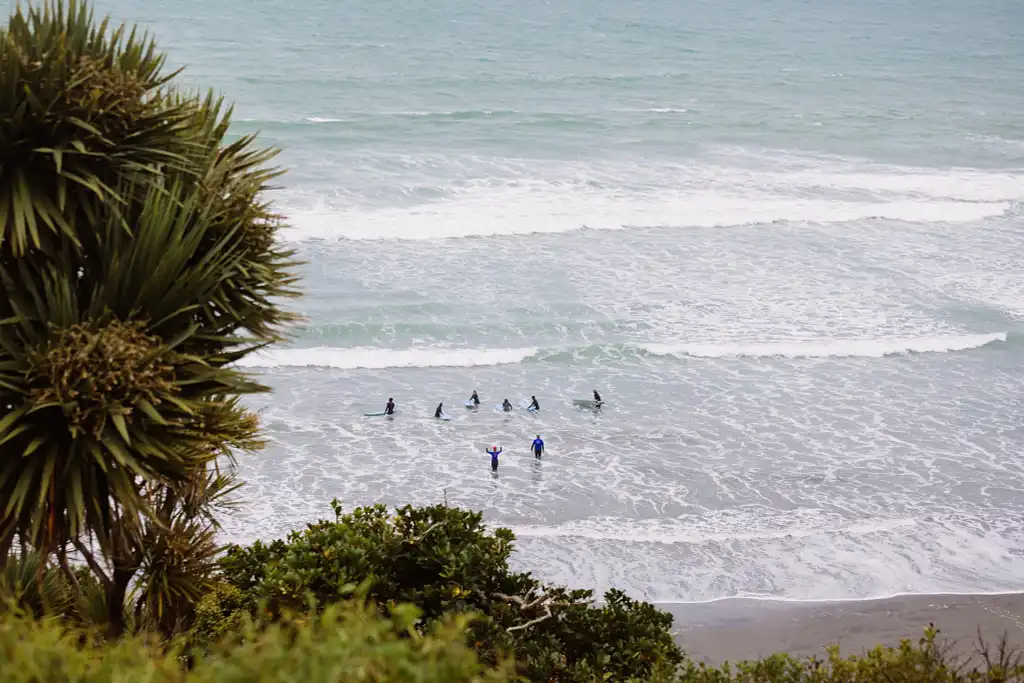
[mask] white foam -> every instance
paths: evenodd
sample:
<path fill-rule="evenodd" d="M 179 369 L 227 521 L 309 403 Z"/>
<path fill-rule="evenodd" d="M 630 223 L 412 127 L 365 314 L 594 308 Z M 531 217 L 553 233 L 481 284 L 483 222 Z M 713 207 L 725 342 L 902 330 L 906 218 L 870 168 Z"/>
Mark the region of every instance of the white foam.
<path fill-rule="evenodd" d="M 518 363 L 537 352 L 536 348 L 500 349 L 407 349 L 397 350 L 373 348 L 347 348 L 313 347 L 270 350 L 253 354 L 238 362 L 240 366 L 263 368 L 286 367 L 317 367 L 347 369 L 375 369 L 413 367 L 457 367 L 486 366 Z"/>
<path fill-rule="evenodd" d="M 289 212 L 289 226 L 280 233 L 284 240 L 335 239 L 371 240 L 382 239 L 416 240 L 568 232 L 583 229 L 618 230 L 631 227 L 724 227 L 781 222 L 840 223 L 873 218 L 920 222 L 966 223 L 1004 214 L 1010 204 L 949 201 L 848 202 L 817 199 L 728 194 L 716 192 L 603 193 L 581 189 L 557 190 L 550 188 L 509 187 L 501 190 L 468 192 L 459 197 L 410 208 L 348 209 Z"/>
<path fill-rule="evenodd" d="M 642 345 L 645 350 L 658 355 L 709 357 L 784 357 L 793 358 L 808 357 L 882 357 L 887 355 L 911 353 L 939 353 L 966 350 L 981 347 L 994 342 L 1005 342 L 1008 334 L 1002 332 L 987 334 L 953 335 L 917 338 L 895 339 L 787 341 L 760 343 L 690 344 L 654 344 Z"/>
<path fill-rule="evenodd" d="M 308 123 L 332 123 L 339 122 L 342 120 L 338 118 L 311 116 L 304 119 Z"/>
<path fill-rule="evenodd" d="M 818 515 L 800 511 L 787 520 L 787 525 L 774 528 L 751 528 L 750 518 L 732 519 L 724 514 L 711 529 L 703 517 L 695 515 L 691 518 L 628 519 L 618 518 L 590 518 L 553 526 L 531 525 L 518 525 L 511 527 L 518 538 L 573 538 L 630 543 L 689 544 L 716 543 L 728 543 L 733 541 L 770 540 L 813 537 L 840 533 L 862 535 L 915 526 L 916 521 L 909 518 L 898 518 L 865 522 L 841 522 L 834 520 L 824 526 Z"/>

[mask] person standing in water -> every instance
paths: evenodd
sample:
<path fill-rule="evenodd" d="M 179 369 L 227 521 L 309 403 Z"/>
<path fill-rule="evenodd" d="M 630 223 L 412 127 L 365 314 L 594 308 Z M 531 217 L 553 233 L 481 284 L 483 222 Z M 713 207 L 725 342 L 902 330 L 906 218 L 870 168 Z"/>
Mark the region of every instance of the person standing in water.
<path fill-rule="evenodd" d="M 437 418 L 441 418 L 443 414 L 443 402 L 439 403 L 436 409 L 434 417 Z"/>
<path fill-rule="evenodd" d="M 539 404 L 537 400 L 536 396 L 531 396 L 532 401 L 531 402 L 527 409 L 529 410 L 531 409 L 539 412 Z"/>
<path fill-rule="evenodd" d="M 491 466 L 492 472 L 497 472 L 499 462 L 498 457 L 503 451 L 495 445 L 490 448 L 492 449 L 486 451 L 491 457 Z"/>
<path fill-rule="evenodd" d="M 502 405 L 503 412 L 512 412 L 513 407 L 509 400 L 505 398 Z"/>
<path fill-rule="evenodd" d="M 538 434 L 532 444 L 532 448 L 534 452 L 536 458 L 541 458 L 545 449 L 544 442 Z"/>
<path fill-rule="evenodd" d="M 389 398 L 385 408 L 385 415 L 394 415 L 396 408 L 393 398 Z"/>
<path fill-rule="evenodd" d="M 600 395 L 596 389 L 592 391 L 595 403 L 595 408 L 601 408 L 603 402 Z"/>
<path fill-rule="evenodd" d="M 477 390 L 474 390 L 471 395 L 470 400 L 474 405 L 479 406 L 480 404 L 480 400 L 478 395 Z"/>

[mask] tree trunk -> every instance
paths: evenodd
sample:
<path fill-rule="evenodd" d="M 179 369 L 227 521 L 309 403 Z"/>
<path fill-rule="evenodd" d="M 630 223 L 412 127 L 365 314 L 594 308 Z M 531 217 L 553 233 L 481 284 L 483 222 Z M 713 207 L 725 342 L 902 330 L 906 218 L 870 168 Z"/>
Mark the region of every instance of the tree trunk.
<path fill-rule="evenodd" d="M 108 627 L 110 636 L 115 638 L 121 636 L 125 630 L 125 597 L 132 578 L 135 573 L 135 569 L 114 569 L 111 583 L 107 592 L 107 613 Z"/>

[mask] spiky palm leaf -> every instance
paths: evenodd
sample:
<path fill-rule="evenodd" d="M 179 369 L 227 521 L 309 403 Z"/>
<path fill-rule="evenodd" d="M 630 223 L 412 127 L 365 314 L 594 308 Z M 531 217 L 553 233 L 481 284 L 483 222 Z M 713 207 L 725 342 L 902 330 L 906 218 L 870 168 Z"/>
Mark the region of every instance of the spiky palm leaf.
<path fill-rule="evenodd" d="M 149 506 L 153 486 L 177 487 L 229 449 L 256 447 L 256 419 L 240 406 L 238 395 L 265 390 L 229 365 L 263 344 L 280 339 L 282 325 L 292 318 L 279 301 L 293 294 L 292 254 L 274 243 L 279 222 L 262 196 L 278 171 L 266 167 L 275 152 L 255 147 L 253 139 L 228 140 L 230 113 L 219 99 L 174 93 L 151 41 L 121 27 L 111 32 L 106 21 L 97 25 L 83 2 L 68 0 L 25 12 L 17 10 L 0 34 L 0 340 L 0 564 L 14 532 L 33 545 L 48 549 L 91 533 L 107 551 L 136 533 L 126 527 L 160 519 Z"/>
<path fill-rule="evenodd" d="M 0 255 L 23 256 L 32 249 L 56 252 L 65 241 L 80 246 L 101 205 L 119 206 L 125 199 L 117 193 L 126 177 L 144 178 L 158 176 L 167 169 L 185 169 L 190 139 L 182 133 L 188 114 L 180 103 L 160 92 L 172 75 L 162 73 L 164 57 L 156 51 L 152 41 L 122 26 L 111 31 L 108 21 L 96 23 L 90 10 L 79 0 L 66 2 L 54 2 L 23 12 L 19 6 L 0 35 Z"/>
<path fill-rule="evenodd" d="M 159 511 L 160 520 L 146 523 L 139 545 L 142 550 L 140 569 L 136 586 L 136 612 L 140 618 L 169 636 L 190 618 L 199 602 L 215 583 L 216 561 L 220 548 L 216 542 L 215 535 L 218 525 L 212 511 L 232 504 L 231 495 L 239 488 L 232 472 L 214 466 L 178 486 L 153 488 L 151 492 L 151 505 Z"/>
<path fill-rule="evenodd" d="M 0 571 L 0 612 L 10 604 L 38 616 L 63 614 L 73 606 L 73 596 L 63 575 L 53 567 L 47 565 L 45 556 L 30 549 L 22 549 Z"/>
<path fill-rule="evenodd" d="M 111 529 L 112 501 L 127 515 L 149 512 L 142 489 L 144 482 L 180 482 L 228 449 L 256 447 L 256 420 L 232 397 L 264 389 L 227 364 L 249 349 L 224 331 L 231 325 L 201 320 L 223 282 L 235 273 L 240 259 L 232 245 L 230 230 L 216 243 L 201 250 L 212 224 L 212 214 L 197 205 L 203 199 L 178 187 L 151 188 L 131 222 L 132 234 L 119 229 L 123 212 L 111 212 L 96 230 L 106 248 L 84 260 L 75 274 L 54 266 L 34 269 L 19 261 L 14 268 L 0 264 L 0 281 L 8 292 L 14 316 L 0 324 L 0 405 L 7 405 L 0 420 L 0 519 L 12 520 L 20 532 L 38 547 L 49 547 L 93 529 L 101 542 Z M 205 356 L 182 350 L 203 327 L 220 335 L 216 349 L 211 334 L 204 340 Z"/>

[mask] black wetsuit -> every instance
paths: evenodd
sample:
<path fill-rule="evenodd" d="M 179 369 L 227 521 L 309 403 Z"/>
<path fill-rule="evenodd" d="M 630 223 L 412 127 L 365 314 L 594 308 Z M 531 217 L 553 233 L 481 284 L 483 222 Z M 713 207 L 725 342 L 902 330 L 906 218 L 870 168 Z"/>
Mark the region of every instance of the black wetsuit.
<path fill-rule="evenodd" d="M 533 399 L 529 407 L 529 408 L 533 408 L 535 410 L 539 410 L 539 404 L 536 398 L 533 398 Z"/>
<path fill-rule="evenodd" d="M 390 415 L 394 414 L 395 410 L 395 405 L 393 402 L 389 401 L 386 406 L 385 410 L 385 414 Z"/>
<path fill-rule="evenodd" d="M 443 412 L 442 408 L 444 404 L 439 404 L 435 412 L 435 418 L 439 418 L 442 416 Z"/>
<path fill-rule="evenodd" d="M 511 412 L 513 408 L 512 404 L 506 399 L 503 403 L 502 407 L 505 412 Z"/>
<path fill-rule="evenodd" d="M 473 403 L 475 405 L 480 405 L 480 400 L 476 392 L 474 392 L 470 399 Z"/>
<path fill-rule="evenodd" d="M 596 403 L 596 407 L 600 408 L 603 402 L 599 393 L 595 390 L 593 393 L 594 399 Z"/>

